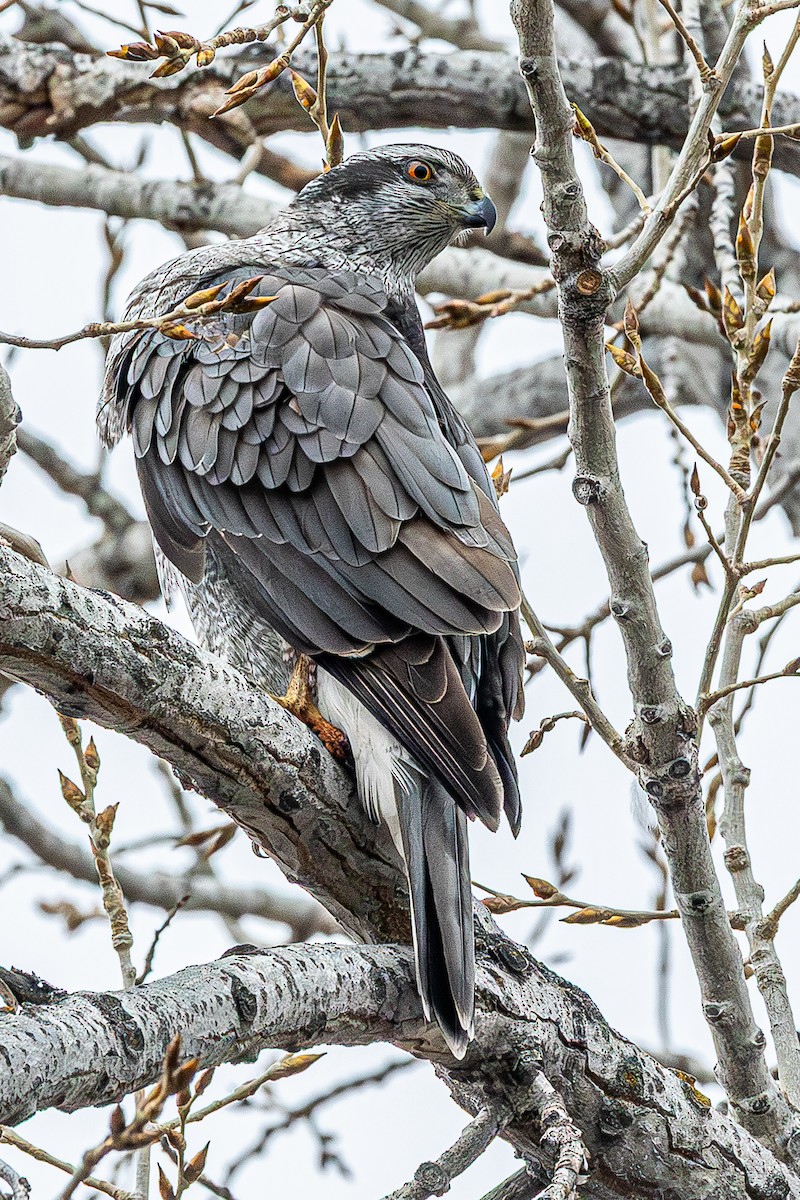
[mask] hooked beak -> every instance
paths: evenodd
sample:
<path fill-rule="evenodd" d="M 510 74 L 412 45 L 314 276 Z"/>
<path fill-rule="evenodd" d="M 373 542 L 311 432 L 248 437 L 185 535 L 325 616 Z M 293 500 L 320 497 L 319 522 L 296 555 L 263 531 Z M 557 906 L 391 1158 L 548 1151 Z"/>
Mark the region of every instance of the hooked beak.
<path fill-rule="evenodd" d="M 497 213 L 494 204 L 488 196 L 484 196 L 479 200 L 474 202 L 463 210 L 463 224 L 465 228 L 472 229 L 484 228 L 487 234 L 491 232 L 496 223 Z"/>

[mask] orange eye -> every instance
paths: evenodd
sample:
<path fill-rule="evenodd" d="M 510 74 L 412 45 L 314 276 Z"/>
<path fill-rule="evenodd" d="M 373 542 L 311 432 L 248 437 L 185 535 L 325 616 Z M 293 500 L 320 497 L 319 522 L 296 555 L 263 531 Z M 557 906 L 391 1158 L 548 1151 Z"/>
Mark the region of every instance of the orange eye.
<path fill-rule="evenodd" d="M 418 183 L 426 183 L 431 180 L 434 174 L 433 170 L 427 163 L 417 160 L 413 160 L 407 165 L 406 172 L 409 178 Z"/>

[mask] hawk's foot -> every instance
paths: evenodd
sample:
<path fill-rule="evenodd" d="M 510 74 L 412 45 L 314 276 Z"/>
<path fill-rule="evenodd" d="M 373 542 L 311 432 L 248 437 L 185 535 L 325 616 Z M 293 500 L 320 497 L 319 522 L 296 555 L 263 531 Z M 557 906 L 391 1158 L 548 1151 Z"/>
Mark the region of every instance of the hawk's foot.
<path fill-rule="evenodd" d="M 281 696 L 271 695 L 274 700 L 304 723 L 320 740 L 332 756 L 340 761 L 347 757 L 349 746 L 346 734 L 327 720 L 317 707 L 311 682 L 311 674 L 315 666 L 307 656 L 298 653 L 285 695 Z"/>

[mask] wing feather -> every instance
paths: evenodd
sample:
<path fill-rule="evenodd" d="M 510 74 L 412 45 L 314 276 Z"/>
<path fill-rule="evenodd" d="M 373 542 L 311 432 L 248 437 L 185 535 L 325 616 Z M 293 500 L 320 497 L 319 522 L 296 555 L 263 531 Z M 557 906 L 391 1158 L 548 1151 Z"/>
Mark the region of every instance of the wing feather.
<path fill-rule="evenodd" d="M 515 779 L 504 739 L 509 713 L 519 707 L 519 651 L 509 614 L 519 603 L 513 548 L 493 501 L 491 485 L 472 441 L 445 407 L 426 359 L 392 311 L 379 282 L 353 273 L 270 267 L 251 294 L 277 298 L 251 315 L 218 315 L 209 340 L 174 342 L 152 329 L 124 342 L 116 384 L 123 395 L 150 521 L 164 554 L 191 580 L 201 578 L 207 536 L 253 607 L 297 648 L 314 655 L 362 701 L 467 812 L 495 828 L 503 801 L 512 817 Z M 231 285 L 264 269 L 248 266 L 229 278 Z M 462 913 L 456 926 L 463 932 L 469 924 Z"/>

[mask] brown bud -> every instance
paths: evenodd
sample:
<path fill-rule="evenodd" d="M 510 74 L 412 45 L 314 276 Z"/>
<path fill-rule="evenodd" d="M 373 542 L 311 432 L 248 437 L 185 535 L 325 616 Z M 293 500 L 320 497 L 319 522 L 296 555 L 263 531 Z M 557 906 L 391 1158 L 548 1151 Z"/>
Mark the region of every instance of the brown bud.
<path fill-rule="evenodd" d="M 298 103 L 308 111 L 313 108 L 317 101 L 317 93 L 313 87 L 300 75 L 293 69 L 289 68 L 294 93 Z"/>
<path fill-rule="evenodd" d="M 171 1185 L 160 1165 L 158 1167 L 158 1183 L 161 1200 L 175 1200 L 175 1194 Z"/>
<path fill-rule="evenodd" d="M 776 295 L 776 279 L 774 266 L 769 271 L 758 283 L 756 289 L 756 295 L 764 304 L 767 309 Z"/>
<path fill-rule="evenodd" d="M 169 39 L 172 44 L 177 48 L 194 51 L 198 50 L 201 44 L 196 37 L 183 31 L 170 30 L 172 31 L 157 31 L 155 37 L 156 44 L 159 45 L 158 38 Z"/>
<path fill-rule="evenodd" d="M 742 138 L 739 132 L 724 138 L 717 138 L 714 144 L 714 148 L 712 152 L 712 161 L 716 163 L 721 161 L 733 153 Z"/>
<path fill-rule="evenodd" d="M 559 889 L 549 882 L 539 877 L 534 877 L 523 874 L 523 877 L 534 892 L 538 899 L 549 900 L 559 894 Z"/>
<path fill-rule="evenodd" d="M 281 1059 L 270 1068 L 270 1078 L 276 1080 L 293 1076 L 306 1070 L 322 1057 L 324 1053 L 298 1053 L 288 1055 Z"/>
<path fill-rule="evenodd" d="M 748 361 L 742 372 L 742 381 L 750 383 L 754 380 L 763 365 L 770 347 L 772 319 L 762 329 L 756 332 Z"/>
<path fill-rule="evenodd" d="M 623 323 L 625 333 L 632 345 L 638 349 L 640 343 L 638 317 L 629 297 L 626 303 Z"/>
<path fill-rule="evenodd" d="M 736 299 L 726 285 L 724 290 L 723 297 L 722 317 L 726 333 L 731 342 L 735 341 L 737 333 L 744 327 L 744 318 L 740 307 Z"/>
<path fill-rule="evenodd" d="M 202 68 L 208 66 L 214 61 L 216 53 L 213 47 L 208 46 L 204 46 L 197 52 L 196 61 L 198 67 Z"/>
<path fill-rule="evenodd" d="M 721 316 L 722 306 L 722 298 L 719 289 L 707 278 L 704 279 L 704 287 L 711 312 L 716 316 Z"/>
<path fill-rule="evenodd" d="M 756 270 L 755 249 L 750 227 L 744 219 L 744 215 L 740 213 L 736 245 L 736 255 L 741 275 L 744 280 L 753 278 Z"/>
<path fill-rule="evenodd" d="M 635 357 L 612 343 L 606 343 L 606 349 L 610 354 L 615 364 L 624 372 L 634 377 L 641 378 L 641 370 Z"/>
<path fill-rule="evenodd" d="M 108 847 L 110 840 L 115 818 L 119 805 L 117 802 L 116 804 L 108 806 L 97 815 L 95 824 L 97 832 L 95 839 L 96 844 L 100 849 L 104 849 Z"/>
<path fill-rule="evenodd" d="M 504 471 L 503 458 L 501 454 L 491 474 L 492 480 L 498 500 L 508 492 L 509 488 L 512 471 Z"/>
<path fill-rule="evenodd" d="M 192 1184 L 199 1178 L 205 1168 L 206 1159 L 210 1143 L 207 1143 L 204 1148 L 197 1153 L 184 1167 L 184 1177 L 187 1184 Z"/>
<path fill-rule="evenodd" d="M 231 87 L 227 89 L 227 93 L 232 95 L 244 91 L 249 91 L 256 86 L 260 72 L 259 71 L 251 70 L 237 80 Z"/>
<path fill-rule="evenodd" d="M 562 923 L 573 924 L 597 924 L 607 919 L 611 914 L 606 909 L 600 909 L 590 906 L 586 906 L 561 919 Z"/>
<path fill-rule="evenodd" d="M 118 1103 L 113 1109 L 110 1120 L 110 1132 L 113 1139 L 117 1138 L 126 1127 L 126 1122 L 123 1110 Z"/>
<path fill-rule="evenodd" d="M 330 125 L 326 146 L 326 163 L 329 168 L 337 166 L 342 162 L 344 154 L 344 147 L 343 136 L 338 113 L 335 113 Z"/>
<path fill-rule="evenodd" d="M 198 291 L 187 297 L 183 302 L 184 307 L 188 309 L 193 310 L 213 301 L 226 286 L 224 283 L 219 285 Z"/>
<path fill-rule="evenodd" d="M 175 340 L 196 340 L 197 335 L 190 330 L 187 326 L 179 322 L 164 322 L 159 327 L 160 331 L 166 336 Z"/>
<path fill-rule="evenodd" d="M 500 896 L 491 896 L 483 898 L 482 903 L 493 915 L 504 915 L 518 910 L 527 906 L 525 902 L 508 895 L 502 895 Z"/>
<path fill-rule="evenodd" d="M 198 1096 L 204 1093 L 211 1082 L 214 1075 L 215 1069 L 213 1068 L 208 1068 L 199 1077 L 195 1085 L 195 1094 Z"/>
<path fill-rule="evenodd" d="M 107 51 L 107 56 L 129 61 L 152 61 L 161 57 L 160 52 L 153 46 L 145 42 L 139 42 L 121 46 L 118 50 Z"/>
<path fill-rule="evenodd" d="M 91 737 L 84 753 L 85 763 L 90 770 L 96 773 L 99 769 L 100 765 L 100 758 L 93 737 Z"/>
<path fill-rule="evenodd" d="M 58 772 L 62 794 L 65 800 L 73 810 L 78 811 L 85 800 L 84 794 L 77 785 L 59 770 Z"/>
<path fill-rule="evenodd" d="M 182 58 L 178 57 L 168 59 L 157 67 L 150 75 L 150 79 L 163 78 L 167 78 L 184 70 L 187 65 L 187 61 Z"/>

